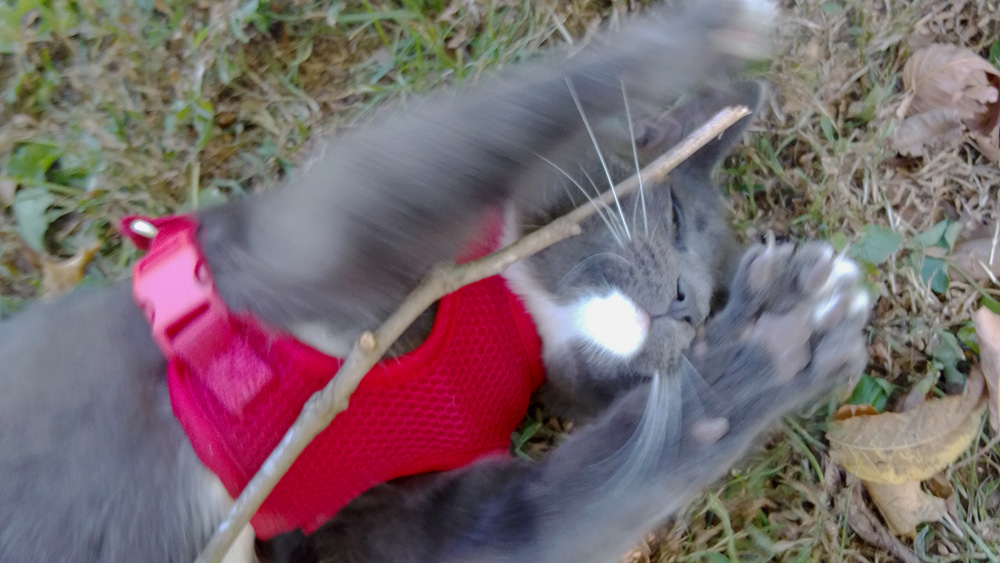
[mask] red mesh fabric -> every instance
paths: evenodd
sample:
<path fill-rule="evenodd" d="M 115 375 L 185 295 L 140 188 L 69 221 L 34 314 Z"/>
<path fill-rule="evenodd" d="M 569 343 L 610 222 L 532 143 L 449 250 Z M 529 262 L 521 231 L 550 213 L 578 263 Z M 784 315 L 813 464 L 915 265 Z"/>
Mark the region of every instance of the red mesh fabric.
<path fill-rule="evenodd" d="M 346 410 L 305 450 L 251 521 L 259 537 L 266 538 L 298 527 L 310 533 L 357 496 L 373 486 L 398 477 L 461 467 L 485 455 L 507 450 L 512 432 L 525 414 L 530 396 L 542 381 L 539 344 L 525 312 L 498 276 L 470 285 L 442 299 L 431 337 L 409 356 L 383 361 L 365 377 Z M 252 320 L 235 327 L 232 353 L 221 354 L 218 361 L 200 373 L 191 373 L 180 361 L 171 363 L 170 391 L 174 409 L 202 461 L 217 474 L 232 496 L 238 495 L 292 423 L 311 394 L 323 387 L 341 363 L 285 336 L 256 329 Z M 237 413 L 233 411 L 228 389 L 240 397 L 247 386 L 243 374 L 254 374 L 253 381 L 259 382 L 264 371 L 271 381 Z"/>
<path fill-rule="evenodd" d="M 508 450 L 510 435 L 525 414 L 530 395 L 542 381 L 540 346 L 529 317 L 500 277 L 493 277 L 469 286 L 442 299 L 431 337 L 409 356 L 383 361 L 365 377 L 347 409 L 306 449 L 251 521 L 262 539 L 299 527 L 310 533 L 367 488 L 398 477 L 461 467 L 483 456 Z M 218 475 L 232 496 L 237 496 L 290 426 L 309 396 L 323 386 L 339 366 L 341 361 L 325 356 L 289 337 L 260 330 L 252 320 L 237 325 L 232 354 L 222 354 L 220 361 L 201 373 L 193 373 L 178 362 L 171 362 L 170 390 L 175 412 L 191 438 L 198 456 Z M 269 383 L 236 414 L 218 390 L 246 388 L 240 374 L 253 373 L 257 382 L 262 371 L 269 371 Z"/>
<path fill-rule="evenodd" d="M 531 394 L 543 381 L 540 342 L 530 317 L 500 277 L 492 277 L 463 288 L 441 299 L 430 338 L 412 354 L 380 362 L 363 380 L 348 406 L 303 452 L 251 521 L 259 537 L 267 538 L 299 527 L 310 533 L 368 488 L 397 477 L 457 468 L 486 455 L 506 451 L 511 433 L 524 415 Z M 327 383 L 342 363 L 250 318 L 229 312 L 216 292 L 196 239 L 197 223 L 189 216 L 146 220 L 159 231 L 151 241 L 131 236 L 132 216 L 123 220 L 123 230 L 149 253 L 134 268 L 134 296 L 152 325 L 153 337 L 168 359 L 168 383 L 173 409 L 200 459 L 218 476 L 232 496 L 237 496 L 293 423 L 308 398 Z M 494 221 L 490 239 L 496 240 L 500 222 Z M 484 254 L 488 249 L 479 247 L 471 256 Z"/>

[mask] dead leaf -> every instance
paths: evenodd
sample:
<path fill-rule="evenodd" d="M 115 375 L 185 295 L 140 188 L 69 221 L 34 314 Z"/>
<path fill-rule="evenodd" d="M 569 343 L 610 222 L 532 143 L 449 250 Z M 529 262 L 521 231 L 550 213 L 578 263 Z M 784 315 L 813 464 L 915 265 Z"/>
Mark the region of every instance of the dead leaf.
<path fill-rule="evenodd" d="M 945 499 L 939 498 L 923 491 L 919 481 L 912 481 L 900 484 L 893 484 L 864 481 L 865 486 L 886 522 L 891 533 L 898 536 L 907 536 L 913 539 L 916 535 L 916 527 L 919 523 L 940 521 L 948 512 Z"/>
<path fill-rule="evenodd" d="M 870 544 L 887 552 L 905 563 L 919 563 L 920 559 L 885 528 L 878 519 L 867 506 L 861 493 L 862 487 L 856 482 L 852 488 L 846 512 L 847 523 L 854 532 Z"/>
<path fill-rule="evenodd" d="M 929 479 L 923 483 L 929 493 L 939 498 L 944 498 L 946 503 L 950 499 L 954 498 L 955 494 L 955 487 L 952 486 L 944 472 L 943 471 Z M 952 512 L 952 507 L 948 506 L 948 511 L 950 515 Z M 956 512 L 952 516 L 958 517 Z"/>
<path fill-rule="evenodd" d="M 986 76 L 990 89 L 992 89 L 992 100 L 985 104 L 985 110 L 967 122 L 967 125 L 974 134 L 989 135 L 995 131 L 997 126 L 1000 121 L 1000 100 L 997 99 L 1000 94 L 1000 75 L 991 64 L 990 67 L 994 69 L 992 73 L 987 73 Z"/>
<path fill-rule="evenodd" d="M 984 406 L 980 405 L 983 388 L 983 378 L 970 375 L 966 394 L 930 400 L 912 410 L 901 413 L 886 413 L 831 422 L 827 435 L 831 445 L 830 457 L 851 473 L 866 481 L 895 484 L 926 479 L 945 468 L 967 449 L 977 435 Z"/>
<path fill-rule="evenodd" d="M 961 139 L 966 130 L 956 108 L 936 108 L 904 119 L 894 132 L 891 138 L 892 145 L 895 150 L 903 155 L 920 157 L 927 156 L 930 150 L 955 142 Z"/>
<path fill-rule="evenodd" d="M 845 404 L 839 407 L 833 416 L 833 420 L 844 420 L 855 417 L 877 415 L 878 411 L 873 406 L 868 404 L 850 405 Z"/>
<path fill-rule="evenodd" d="M 998 131 L 995 130 L 987 134 L 985 134 L 975 131 L 970 131 L 970 136 L 979 151 L 989 160 L 994 163 L 1000 162 L 1000 139 Z"/>
<path fill-rule="evenodd" d="M 45 297 L 53 297 L 67 292 L 74 288 L 82 278 L 86 267 L 100 248 L 100 243 L 94 243 L 81 249 L 71 258 L 61 261 L 54 261 L 47 258 L 43 259 L 41 264 L 42 276 L 42 285 Z"/>
<path fill-rule="evenodd" d="M 984 156 L 995 162 L 1000 162 L 1000 72 L 987 61 L 968 48 L 944 44 L 931 44 L 914 52 L 904 65 L 903 74 L 904 87 L 912 94 L 906 98 L 910 103 L 907 109 L 908 114 L 922 119 L 908 123 L 912 117 L 904 120 L 894 138 L 894 146 L 905 154 L 920 156 L 927 146 L 933 146 L 932 142 L 919 143 L 919 131 L 938 133 L 933 142 L 941 142 L 955 132 L 949 126 L 950 114 L 926 115 L 935 110 L 954 109 L 963 125 L 967 128 L 970 138 Z"/>
<path fill-rule="evenodd" d="M 994 247 L 994 237 L 982 237 L 973 239 L 958 241 L 948 259 L 952 266 L 960 270 L 977 281 L 984 282 L 989 282 L 996 277 L 1000 277 L 1000 249 Z"/>
<path fill-rule="evenodd" d="M 980 119 L 988 110 L 987 105 L 997 105 L 1000 93 L 988 80 L 989 75 L 1000 76 L 999 72 L 987 61 L 968 48 L 945 44 L 932 44 L 913 53 L 904 65 L 903 72 L 904 86 L 915 94 L 910 109 L 911 116 L 938 108 L 955 108 L 963 121 Z"/>
<path fill-rule="evenodd" d="M 998 393 L 998 387 L 1000 387 L 1000 317 L 985 307 L 981 307 L 972 315 L 979 342 L 981 367 L 988 391 L 988 400 L 990 424 L 993 430 L 997 431 L 1000 424 L 1000 407 Z"/>

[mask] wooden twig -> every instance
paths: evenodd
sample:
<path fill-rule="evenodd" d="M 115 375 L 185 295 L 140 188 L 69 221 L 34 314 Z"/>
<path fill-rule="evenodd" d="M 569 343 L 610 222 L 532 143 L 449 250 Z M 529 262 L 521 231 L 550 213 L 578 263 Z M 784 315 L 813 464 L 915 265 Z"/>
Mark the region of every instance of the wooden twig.
<path fill-rule="evenodd" d="M 240 495 L 196 563 L 219 563 L 235 539 L 296 459 L 318 433 L 324 430 L 338 414 L 347 409 L 351 394 L 356 390 L 364 376 L 383 356 L 391 345 L 421 313 L 442 297 L 466 285 L 500 273 L 515 262 L 581 232 L 580 223 L 597 211 L 600 205 L 606 206 L 613 202 L 615 196 L 610 189 L 592 204 L 584 204 L 546 226 L 491 254 L 466 264 L 441 267 L 433 270 L 415 290 L 411 292 L 397 311 L 375 332 L 364 332 L 330 383 L 309 398 L 296 420 Z M 724 109 L 676 146 L 635 175 L 615 186 L 614 190 L 620 198 L 637 189 L 640 175 L 645 183 L 653 184 L 664 180 L 669 173 L 694 153 L 751 112 L 745 106 Z"/>

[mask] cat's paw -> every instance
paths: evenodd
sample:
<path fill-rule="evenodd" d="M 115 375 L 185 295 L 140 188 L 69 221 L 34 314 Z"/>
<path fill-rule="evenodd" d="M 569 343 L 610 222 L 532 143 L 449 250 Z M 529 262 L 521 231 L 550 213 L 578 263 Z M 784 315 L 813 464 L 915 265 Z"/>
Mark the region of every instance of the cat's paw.
<path fill-rule="evenodd" d="M 704 366 L 706 380 L 730 398 L 748 398 L 753 395 L 770 396 L 791 408 L 842 379 L 860 373 L 866 360 L 864 326 L 870 313 L 871 299 L 861 284 L 861 272 L 853 262 L 842 256 L 837 256 L 828 244 L 814 243 L 757 245 L 747 252 L 731 288 L 730 301 L 722 312 L 710 322 L 705 334 L 692 347 L 692 361 Z"/>
<path fill-rule="evenodd" d="M 774 31 L 778 25 L 778 8 L 772 0 L 717 0 L 713 2 L 704 1 L 692 3 L 708 21 L 704 26 L 708 32 L 704 36 L 710 41 L 712 49 L 727 55 L 743 59 L 764 59 L 771 55 L 774 45 Z"/>
<path fill-rule="evenodd" d="M 712 40 L 718 50 L 744 59 L 757 59 L 769 56 L 773 47 L 773 31 L 777 26 L 779 10 L 772 0 L 728 0 L 715 8 L 729 15 L 727 23 L 712 36 Z"/>
<path fill-rule="evenodd" d="M 674 23 L 683 22 L 684 29 L 673 33 L 696 32 L 696 38 L 687 41 L 688 48 L 697 45 L 698 54 L 712 53 L 740 59 L 752 60 L 767 58 L 772 54 L 775 34 L 779 21 L 779 10 L 774 0 L 699 0 L 683 3 L 679 12 L 676 6 L 666 6 L 659 12 L 653 11 L 651 21 L 668 20 Z M 647 29 L 651 32 L 663 31 L 658 25 Z"/>

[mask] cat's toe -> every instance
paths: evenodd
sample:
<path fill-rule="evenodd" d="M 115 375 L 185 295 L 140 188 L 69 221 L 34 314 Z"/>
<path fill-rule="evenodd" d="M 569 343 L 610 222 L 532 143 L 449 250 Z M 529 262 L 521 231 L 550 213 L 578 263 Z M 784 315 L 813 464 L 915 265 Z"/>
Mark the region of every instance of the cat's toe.
<path fill-rule="evenodd" d="M 862 284 L 861 271 L 855 263 L 846 257 L 839 256 L 832 261 L 831 272 L 819 289 L 810 305 L 810 319 L 814 336 L 811 340 L 812 358 L 806 376 L 818 380 L 854 376 L 862 370 L 866 361 L 865 342 L 863 329 L 871 312 L 872 298 Z"/>
<path fill-rule="evenodd" d="M 849 259 L 839 256 L 830 263 L 830 271 L 816 293 L 816 299 L 812 307 L 812 320 L 816 328 L 820 329 L 829 327 L 845 318 L 860 318 L 861 323 L 867 315 L 871 304 L 871 300 L 868 294 L 861 285 L 861 272 L 857 265 Z"/>

